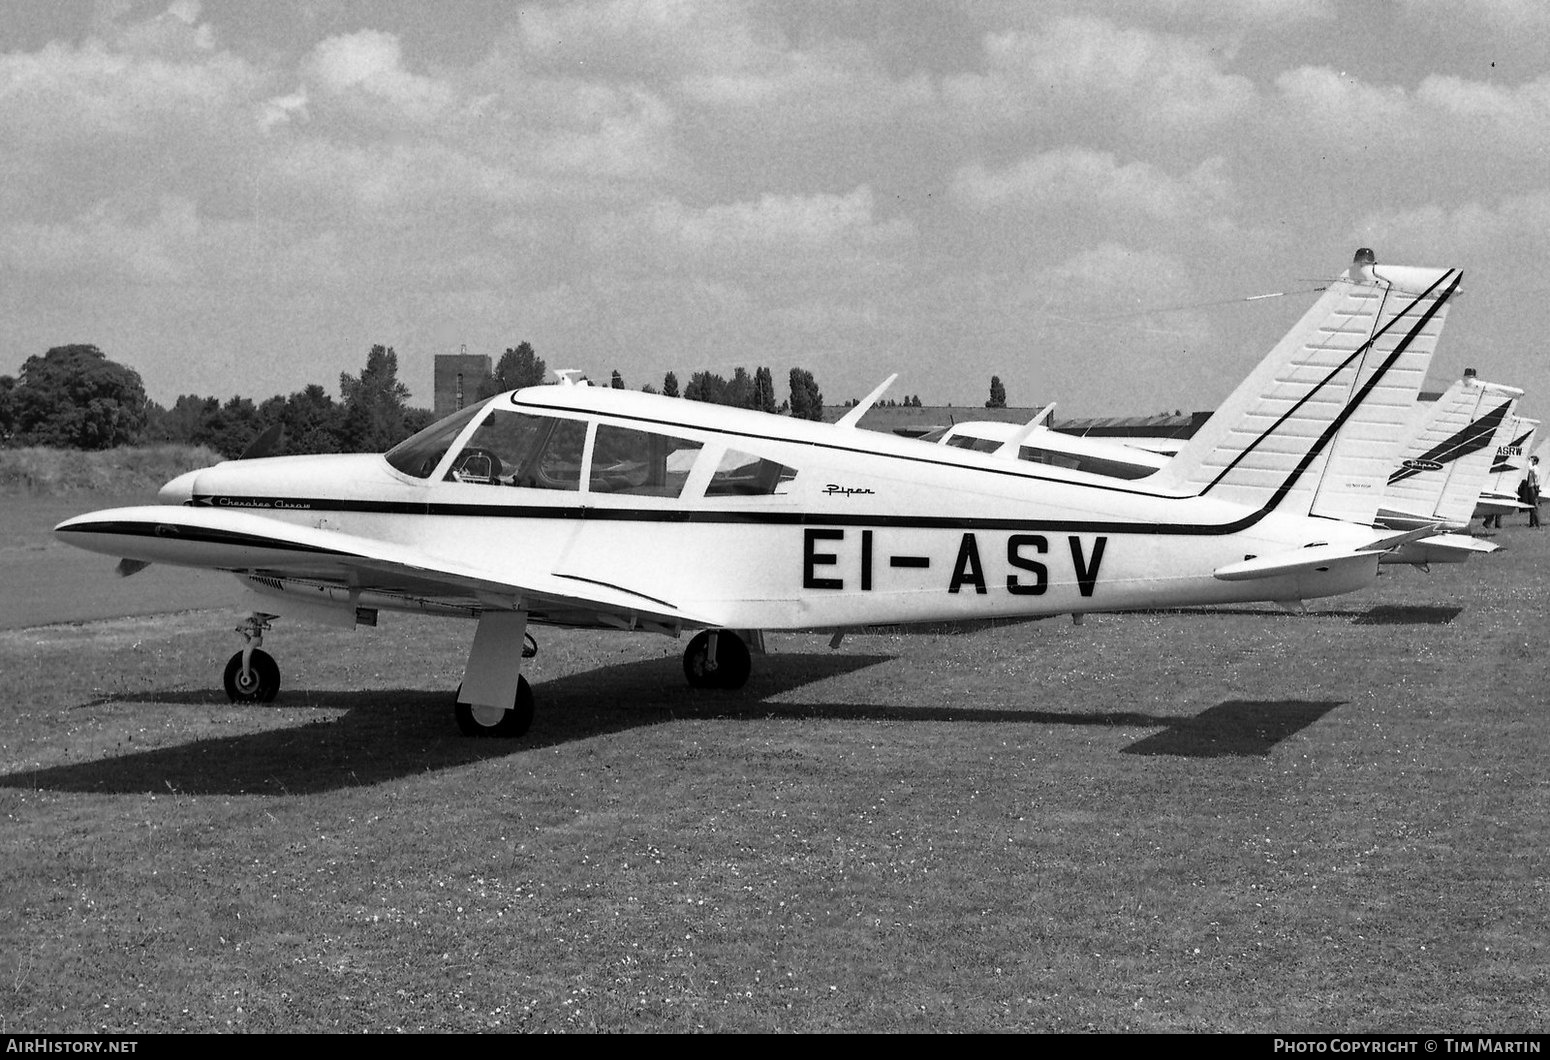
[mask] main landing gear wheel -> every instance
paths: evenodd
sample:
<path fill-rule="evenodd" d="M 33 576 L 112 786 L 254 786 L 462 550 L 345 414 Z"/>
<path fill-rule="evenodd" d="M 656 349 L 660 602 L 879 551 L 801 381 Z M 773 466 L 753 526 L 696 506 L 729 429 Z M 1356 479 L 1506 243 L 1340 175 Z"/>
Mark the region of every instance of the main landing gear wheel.
<path fill-rule="evenodd" d="M 738 635 L 728 630 L 715 631 L 716 644 L 714 658 L 711 654 L 711 631 L 702 631 L 691 640 L 684 654 L 683 663 L 685 675 L 691 687 L 730 690 L 741 688 L 746 683 L 751 671 L 750 654 L 747 647 Z"/>
<path fill-rule="evenodd" d="M 280 685 L 280 672 L 277 664 L 269 654 L 259 649 L 254 649 L 251 653 L 250 665 L 244 670 L 242 650 L 233 655 L 225 668 L 224 677 L 225 690 L 231 702 L 272 702 L 277 695 Z"/>
<path fill-rule="evenodd" d="M 525 677 L 519 677 L 518 687 L 511 710 L 472 705 L 461 701 L 461 684 L 455 704 L 455 716 L 459 729 L 464 736 L 477 737 L 515 738 L 525 735 L 531 726 L 534 714 L 534 699 L 530 686 Z"/>

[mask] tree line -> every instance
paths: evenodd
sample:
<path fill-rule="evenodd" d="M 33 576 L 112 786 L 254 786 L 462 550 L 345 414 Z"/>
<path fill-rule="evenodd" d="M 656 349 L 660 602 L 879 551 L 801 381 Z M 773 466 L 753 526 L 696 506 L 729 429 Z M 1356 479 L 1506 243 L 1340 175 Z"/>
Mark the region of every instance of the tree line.
<path fill-rule="evenodd" d="M 240 455 L 261 432 L 277 423 L 283 428 L 283 453 L 381 452 L 433 421 L 431 410 L 408 406 L 409 388 L 398 379 L 398 359 L 392 346 L 372 345 L 360 374 L 340 373 L 338 401 L 319 384 L 257 402 L 238 395 L 226 400 L 192 394 L 180 395 L 169 408 L 148 399 L 138 372 L 109 358 L 94 344 L 59 346 L 27 359 L 17 377 L 0 375 L 0 443 L 7 447 L 36 446 L 90 450 L 159 443 L 204 445 L 229 458 Z M 642 391 L 816 420 L 822 417 L 823 397 L 811 371 L 794 367 L 789 374 L 790 397 L 776 405 L 771 369 L 759 366 L 752 374 L 740 366 L 729 380 L 709 371 L 695 372 L 681 393 L 676 373 L 666 372 L 660 392 L 648 383 Z M 527 341 L 506 350 L 477 391 L 478 398 L 545 382 L 547 367 Z M 626 388 L 620 372 L 613 371 L 609 386 Z"/>

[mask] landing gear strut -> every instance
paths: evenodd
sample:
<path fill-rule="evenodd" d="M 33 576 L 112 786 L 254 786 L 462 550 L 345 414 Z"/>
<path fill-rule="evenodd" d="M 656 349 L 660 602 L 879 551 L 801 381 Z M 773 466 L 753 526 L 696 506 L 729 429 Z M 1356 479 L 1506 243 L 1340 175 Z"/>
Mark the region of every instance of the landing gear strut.
<path fill-rule="evenodd" d="M 492 611 L 481 614 L 465 668 L 464 679 L 454 699 L 454 716 L 460 732 L 467 737 L 517 738 L 528 732 L 534 718 L 534 697 L 528 682 L 520 673 L 522 661 L 537 655 L 537 644 L 526 631 L 527 617 L 526 612 Z"/>
<path fill-rule="evenodd" d="M 278 666 L 272 657 L 261 649 L 263 631 L 270 628 L 270 620 L 277 616 L 255 611 L 235 630 L 245 638 L 245 647 L 231 657 L 225 669 L 223 680 L 225 690 L 231 702 L 272 702 L 280 689 L 280 674 Z"/>
<path fill-rule="evenodd" d="M 750 653 L 744 641 L 735 633 L 729 630 L 709 630 L 698 633 L 690 642 L 683 656 L 684 672 L 690 686 L 696 688 L 731 690 L 740 688 L 746 683 L 751 671 Z"/>

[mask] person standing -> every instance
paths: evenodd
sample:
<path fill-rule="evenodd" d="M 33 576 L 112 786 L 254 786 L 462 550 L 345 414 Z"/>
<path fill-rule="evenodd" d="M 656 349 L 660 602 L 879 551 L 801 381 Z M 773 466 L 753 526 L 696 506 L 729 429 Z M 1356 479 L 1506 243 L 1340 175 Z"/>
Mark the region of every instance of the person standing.
<path fill-rule="evenodd" d="M 1530 505 L 1528 525 L 1532 528 L 1540 528 L 1539 506 L 1542 482 L 1538 456 L 1531 456 L 1524 480 L 1524 502 Z"/>

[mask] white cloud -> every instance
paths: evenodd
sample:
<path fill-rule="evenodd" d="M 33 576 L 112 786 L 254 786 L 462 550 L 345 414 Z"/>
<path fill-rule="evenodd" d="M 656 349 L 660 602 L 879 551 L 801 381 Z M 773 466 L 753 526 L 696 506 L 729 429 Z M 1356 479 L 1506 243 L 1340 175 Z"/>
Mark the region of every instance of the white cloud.
<path fill-rule="evenodd" d="M 1385 238 L 1418 258 L 1437 258 L 1487 260 L 1516 259 L 1528 254 L 1539 259 L 1550 253 L 1550 190 L 1539 190 L 1525 194 L 1503 197 L 1492 206 L 1472 201 L 1449 206 L 1434 203 L 1404 210 L 1378 210 L 1365 215 L 1362 223 L 1366 230 L 1385 233 Z"/>
<path fill-rule="evenodd" d="M 725 72 L 759 67 L 781 49 L 782 41 L 758 32 L 740 5 L 719 0 L 602 0 L 551 7 L 529 6 L 519 16 L 519 39 L 525 55 L 542 67 L 571 75 L 676 77 L 683 74 Z"/>
<path fill-rule="evenodd" d="M 357 222 L 404 227 L 435 213 L 449 214 L 483 205 L 515 202 L 532 193 L 532 183 L 502 167 L 447 145 L 427 140 L 360 144 L 338 143 L 316 138 L 297 139 L 270 160 L 261 176 L 265 210 L 272 215 L 313 222 L 344 225 Z"/>
<path fill-rule="evenodd" d="M 99 42 L 90 41 L 78 47 L 52 42 L 36 52 L 0 54 L 0 127 L 40 141 L 77 140 L 105 134 L 139 136 L 172 128 L 207 128 L 228 118 L 247 101 L 261 82 L 260 75 L 242 59 L 225 52 L 208 53 L 183 61 L 112 52 Z"/>
<path fill-rule="evenodd" d="M 1263 137 L 1269 156 L 1302 173 L 1333 160 L 1337 172 L 1348 172 L 1402 200 L 1451 188 L 1448 194 L 1473 195 L 1480 186 L 1490 186 L 1500 194 L 1518 193 L 1544 184 L 1544 156 L 1550 149 L 1550 77 L 1514 85 L 1435 75 L 1425 77 L 1413 88 L 1372 83 L 1328 68 L 1303 67 L 1282 73 L 1276 80 L 1277 97 L 1255 126 L 1276 132 Z"/>
<path fill-rule="evenodd" d="M 72 277 L 75 281 L 127 281 L 135 283 L 170 284 L 189 279 L 189 251 L 200 235 L 200 225 L 193 203 L 171 196 L 163 198 L 155 215 L 137 218 L 128 216 L 122 209 L 103 205 L 65 223 L 42 224 L 22 222 L 9 225 L 0 236 L 0 263 L 17 273 Z"/>
<path fill-rule="evenodd" d="M 1355 76 L 1328 68 L 1302 67 L 1279 74 L 1275 82 L 1288 117 L 1302 125 L 1313 126 L 1348 141 L 1367 140 L 1375 136 L 1387 139 L 1396 133 L 1413 136 L 1416 117 L 1410 95 L 1400 86 L 1370 84 Z"/>
<path fill-rule="evenodd" d="M 445 82 L 410 72 L 403 67 L 401 43 L 394 34 L 364 30 L 348 35 L 329 38 L 318 44 L 304 66 L 305 76 L 321 95 L 336 97 L 355 104 L 378 108 L 416 123 L 428 123 L 445 115 L 458 98 L 455 89 Z"/>
<path fill-rule="evenodd" d="M 785 196 L 765 194 L 757 201 L 710 207 L 696 214 L 673 210 L 669 221 L 678 238 L 688 245 L 700 247 L 759 245 L 814 249 L 840 242 L 875 242 L 904 234 L 898 226 L 876 225 L 874 218 L 874 199 L 870 188 L 863 186 L 846 195 Z"/>
<path fill-rule="evenodd" d="M 1246 78 L 1226 73 L 1206 42 L 1118 25 L 1095 17 L 1059 18 L 1037 32 L 1015 31 L 988 34 L 983 45 L 988 73 L 958 75 L 944 79 L 944 95 L 973 121 L 1042 122 L 1057 114 L 1064 123 L 1095 110 L 1133 129 L 1175 131 L 1217 124 L 1243 112 L 1255 99 L 1255 89 Z"/>
<path fill-rule="evenodd" d="M 557 121 L 526 124 L 521 116 L 512 115 L 516 142 L 527 161 L 542 172 L 595 180 L 601 178 L 640 178 L 660 174 L 672 163 L 671 135 L 675 121 L 674 111 L 659 98 L 645 91 L 578 85 L 551 115 Z"/>
<path fill-rule="evenodd" d="M 1440 20 L 1462 19 L 1474 23 L 1486 23 L 1510 35 L 1550 29 L 1550 7 L 1541 0 L 1396 0 L 1405 14 L 1420 21 L 1435 23 Z"/>
<path fill-rule="evenodd" d="M 1422 81 L 1415 94 L 1416 103 L 1454 122 L 1477 127 L 1484 124 L 1492 135 L 1507 138 L 1502 147 L 1521 150 L 1526 146 L 1542 151 L 1550 142 L 1550 76 L 1513 86 L 1467 80 L 1455 77 L 1429 76 Z"/>
<path fill-rule="evenodd" d="M 1220 158 L 1209 159 L 1183 178 L 1174 178 L 1158 167 L 1143 161 L 1120 164 L 1111 153 L 1064 147 L 1027 158 L 1007 168 L 991 172 L 979 163 L 961 168 L 954 176 L 949 192 L 955 201 L 968 209 L 985 210 L 1007 207 L 1041 210 L 1066 210 L 1085 206 L 1103 210 L 1112 219 L 1135 218 L 1172 222 L 1195 222 L 1220 214 L 1232 204 L 1232 191 L 1224 172 L 1225 164 Z"/>
<path fill-rule="evenodd" d="M 819 194 L 806 196 L 765 194 L 754 200 L 692 209 L 675 200 L 662 199 L 631 215 L 601 222 L 592 228 L 600 249 L 633 245 L 637 251 L 652 247 L 691 257 L 724 256 L 790 264 L 800 263 L 816 271 L 833 265 L 835 256 L 914 238 L 913 228 L 906 221 L 877 221 L 872 190 L 864 185 L 845 195 Z"/>
<path fill-rule="evenodd" d="M 298 120 L 305 122 L 309 117 L 307 106 L 308 101 L 305 86 L 301 86 L 295 92 L 267 100 L 260 106 L 259 125 L 266 130 Z"/>
<path fill-rule="evenodd" d="M 99 19 L 95 36 L 114 50 L 121 52 L 168 57 L 189 57 L 213 51 L 216 46 L 215 33 L 209 24 L 200 22 L 202 6 L 198 0 L 175 0 L 163 12 L 137 22 L 124 23 L 111 18 Z"/>

